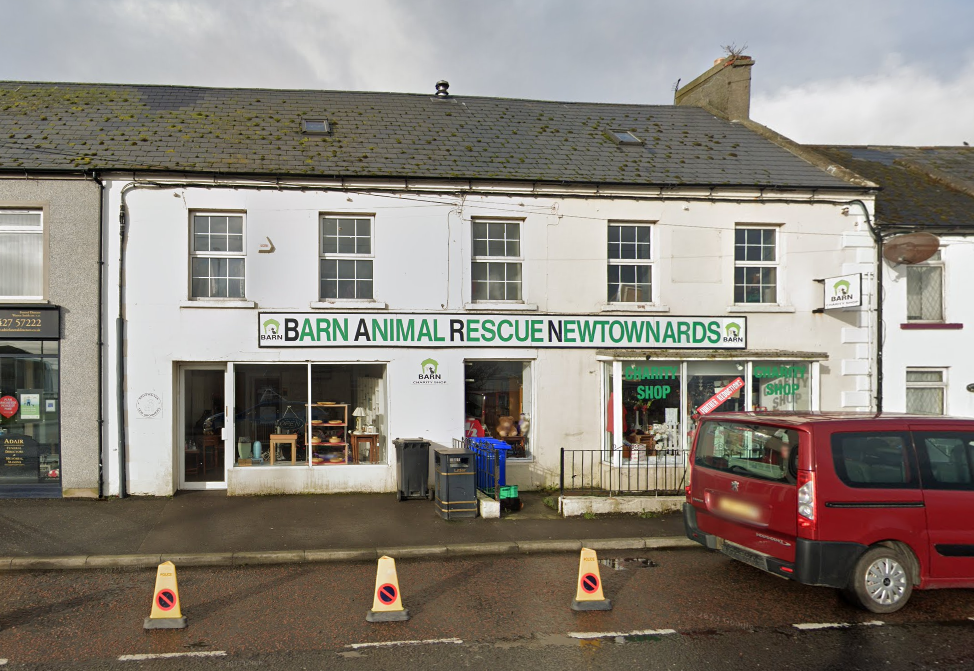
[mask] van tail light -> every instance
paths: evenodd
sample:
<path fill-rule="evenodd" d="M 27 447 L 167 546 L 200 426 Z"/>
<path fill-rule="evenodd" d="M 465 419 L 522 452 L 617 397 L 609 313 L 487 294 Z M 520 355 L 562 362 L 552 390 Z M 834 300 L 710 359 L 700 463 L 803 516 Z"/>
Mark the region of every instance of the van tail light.
<path fill-rule="evenodd" d="M 817 528 L 815 478 L 814 471 L 799 470 L 797 481 L 798 486 L 797 495 L 797 520 L 799 531 L 803 530 L 807 533 L 801 535 L 809 537 L 814 536 Z"/>
<path fill-rule="evenodd" d="M 685 495 L 687 503 L 692 503 L 691 487 L 692 485 L 692 460 L 688 459 L 687 463 L 686 472 L 686 478 Z"/>

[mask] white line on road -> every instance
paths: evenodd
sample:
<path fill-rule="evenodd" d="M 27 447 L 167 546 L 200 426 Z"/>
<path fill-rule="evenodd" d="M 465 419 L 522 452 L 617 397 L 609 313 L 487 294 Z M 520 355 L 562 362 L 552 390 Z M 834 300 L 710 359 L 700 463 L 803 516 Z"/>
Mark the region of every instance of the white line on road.
<path fill-rule="evenodd" d="M 0 666 L 3 666 L 7 664 L 8 662 L 8 660 L 4 658 L 2 659 L 0 659 Z"/>
<path fill-rule="evenodd" d="M 627 632 L 569 632 L 568 636 L 572 638 L 581 639 L 614 638 L 621 637 L 636 636 L 659 635 L 668 635 L 678 633 L 673 629 L 652 629 L 648 630 L 638 630 Z"/>
<path fill-rule="evenodd" d="M 793 624 L 792 626 L 801 630 L 814 630 L 850 628 L 854 626 L 883 626 L 885 622 L 879 621 L 867 621 L 859 623 L 811 623 Z"/>
<path fill-rule="evenodd" d="M 392 647 L 408 645 L 439 644 L 462 644 L 463 640 L 456 638 L 446 638 L 444 639 L 410 640 L 402 641 L 395 641 L 349 644 L 345 646 L 347 648 L 358 649 L 374 647 Z"/>
<path fill-rule="evenodd" d="M 140 661 L 158 659 L 164 659 L 184 657 L 221 657 L 227 654 L 225 651 L 193 651 L 189 652 L 180 652 L 162 653 L 144 654 L 122 655 L 118 658 L 118 661 Z"/>

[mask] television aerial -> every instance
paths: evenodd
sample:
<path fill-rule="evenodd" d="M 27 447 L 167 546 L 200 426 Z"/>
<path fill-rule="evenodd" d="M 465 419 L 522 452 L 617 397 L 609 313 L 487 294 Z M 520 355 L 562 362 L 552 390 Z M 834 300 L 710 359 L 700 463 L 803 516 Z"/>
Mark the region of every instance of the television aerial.
<path fill-rule="evenodd" d="M 936 253 L 940 246 L 939 237 L 930 233 L 919 232 L 897 235 L 883 242 L 883 256 L 886 260 L 895 265 L 902 264 L 913 264 L 920 263 L 929 259 Z"/>

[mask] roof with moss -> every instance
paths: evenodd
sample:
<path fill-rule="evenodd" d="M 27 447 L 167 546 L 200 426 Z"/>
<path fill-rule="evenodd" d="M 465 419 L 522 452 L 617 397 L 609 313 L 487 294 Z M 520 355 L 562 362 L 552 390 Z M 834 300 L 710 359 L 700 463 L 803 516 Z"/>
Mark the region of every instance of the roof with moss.
<path fill-rule="evenodd" d="M 882 189 L 876 196 L 876 222 L 882 228 L 909 229 L 974 230 L 974 147 L 830 146 L 811 146 L 813 150 L 880 185 Z"/>
<path fill-rule="evenodd" d="M 0 170 L 72 171 L 85 170 L 173 171 L 228 175 L 508 180 L 570 183 L 669 186 L 751 186 L 792 189 L 837 189 L 855 188 L 748 129 L 693 107 L 551 102 L 530 100 L 417 94 L 56 83 L 0 82 Z M 302 134 L 302 120 L 328 119 L 332 131 L 323 135 Z M 620 145 L 609 136 L 609 130 L 630 130 L 643 144 Z"/>

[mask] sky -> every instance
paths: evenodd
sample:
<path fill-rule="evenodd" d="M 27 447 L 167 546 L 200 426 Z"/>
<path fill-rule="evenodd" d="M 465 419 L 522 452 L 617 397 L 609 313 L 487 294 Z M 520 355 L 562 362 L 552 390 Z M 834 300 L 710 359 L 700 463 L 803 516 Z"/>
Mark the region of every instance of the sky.
<path fill-rule="evenodd" d="M 818 144 L 958 145 L 974 141 L 974 4 L 971 0 L 723 0 L 144 0 L 0 0 L 4 36 L 0 43 L 0 80 L 94 82 L 434 93 L 436 80 L 449 80 L 451 94 L 568 101 L 653 104 L 672 104 L 674 84 L 690 82 L 733 46 L 753 58 L 751 118 L 798 142 Z"/>

